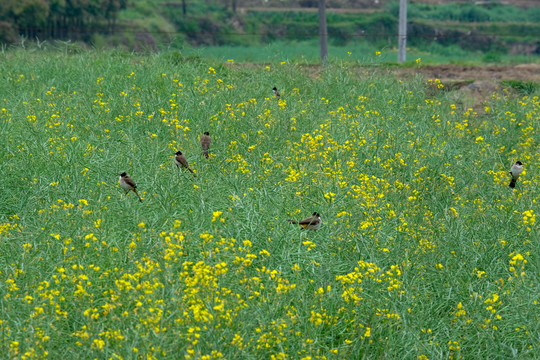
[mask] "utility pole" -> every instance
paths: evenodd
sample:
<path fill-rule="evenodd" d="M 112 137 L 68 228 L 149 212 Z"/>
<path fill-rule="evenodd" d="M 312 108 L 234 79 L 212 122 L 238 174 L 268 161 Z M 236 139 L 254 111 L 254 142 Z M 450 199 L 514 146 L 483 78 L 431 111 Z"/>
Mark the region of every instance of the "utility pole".
<path fill-rule="evenodd" d="M 320 49 L 321 63 L 322 65 L 326 63 L 328 55 L 328 35 L 326 17 L 326 7 L 325 0 L 319 0 L 319 27 Z"/>
<path fill-rule="evenodd" d="M 401 63 L 406 60 L 406 51 L 407 29 L 407 0 L 400 0 L 399 16 L 398 37 L 398 62 Z"/>

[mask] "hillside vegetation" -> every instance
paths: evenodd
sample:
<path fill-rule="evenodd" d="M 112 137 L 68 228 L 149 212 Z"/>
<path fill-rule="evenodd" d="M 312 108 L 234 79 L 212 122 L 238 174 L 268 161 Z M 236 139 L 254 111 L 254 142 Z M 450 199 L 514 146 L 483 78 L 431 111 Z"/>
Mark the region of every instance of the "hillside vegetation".
<path fill-rule="evenodd" d="M 34 0 L 22 3 L 7 1 L 0 9 L 0 43 L 15 43 L 23 37 L 41 40 L 70 40 L 100 48 L 118 46 L 129 50 L 150 51 L 171 48 L 177 49 L 206 46 L 262 46 L 277 42 L 312 42 L 318 39 L 318 15 L 309 2 L 269 2 L 262 5 L 256 2 L 176 1 L 133 0 L 129 1 L 101 1 L 86 3 L 58 3 L 46 0 Z M 480 53 L 492 58 L 507 55 L 526 55 L 537 59 L 540 54 L 540 6 L 526 8 L 493 2 L 480 4 L 465 2 L 459 3 L 427 4 L 414 2 L 409 4 L 408 47 L 431 53 L 455 52 L 456 48 L 472 54 Z M 366 2 L 354 3 L 329 1 L 328 6 L 337 8 L 328 10 L 328 27 L 330 44 L 341 47 L 363 44 L 378 50 L 397 47 L 398 2 L 384 2 L 373 4 Z M 287 10 L 287 6 L 297 6 L 293 11 Z M 354 11 L 348 12 L 346 6 L 353 7 Z"/>
<path fill-rule="evenodd" d="M 446 91 L 440 80 L 415 77 L 405 81 L 383 74 L 375 65 L 358 73 L 355 63 L 330 64 L 314 73 L 284 60 L 261 66 L 241 66 L 182 58 L 176 51 L 144 56 L 115 51 L 68 53 L 18 50 L 7 53 L 0 65 L 0 77 L 4 85 L 0 103 L 0 255 L 1 351 L 12 359 L 384 359 L 536 359 L 539 351 L 539 302 L 538 221 L 540 150 L 537 131 L 540 114 L 540 98 L 515 93 L 510 87 L 493 93 L 478 109 L 469 108 L 459 92 Z M 287 219 L 299 219 L 319 211 L 324 225 L 317 231 L 304 230 Z M 118 185 L 119 174 L 125 171 L 135 180 L 142 202 Z M 519 159 L 526 169 L 511 190 L 509 167 Z M 173 155 L 182 150 L 196 176 L 173 165 Z M 198 137 L 207 130 L 212 138 L 209 160 L 203 156 Z M 280 99 L 273 96 L 274 85 L 282 92 Z"/>

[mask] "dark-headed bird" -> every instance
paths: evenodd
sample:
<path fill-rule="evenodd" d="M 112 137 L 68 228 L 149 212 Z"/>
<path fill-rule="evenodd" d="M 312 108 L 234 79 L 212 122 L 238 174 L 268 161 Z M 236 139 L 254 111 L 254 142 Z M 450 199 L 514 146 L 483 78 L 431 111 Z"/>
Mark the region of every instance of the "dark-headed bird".
<path fill-rule="evenodd" d="M 515 188 L 516 182 L 519 177 L 523 171 L 522 163 L 520 161 L 516 161 L 512 166 L 510 170 L 510 173 L 512 177 L 511 181 L 509 185 L 510 188 Z"/>
<path fill-rule="evenodd" d="M 122 172 L 124 173 L 120 174 L 119 180 L 119 184 L 125 191 L 126 189 L 126 195 L 129 191 L 133 191 L 136 194 L 140 201 L 141 202 L 143 202 L 136 189 L 138 187 L 130 176 L 128 176 L 126 172 Z"/>
<path fill-rule="evenodd" d="M 196 175 L 193 170 L 189 167 L 187 160 L 181 151 L 177 151 L 175 155 L 174 160 L 175 164 L 180 168 L 183 167 L 190 171 L 195 177 Z"/>
<path fill-rule="evenodd" d="M 305 229 L 313 230 L 317 230 L 321 227 L 322 221 L 319 213 L 315 212 L 311 216 L 300 221 L 291 220 L 287 220 L 293 224 L 297 224 L 301 226 Z"/>
<path fill-rule="evenodd" d="M 208 159 L 209 158 L 209 154 L 208 151 L 212 141 L 210 135 L 209 137 L 209 132 L 205 132 L 201 137 L 200 141 L 204 156 Z"/>

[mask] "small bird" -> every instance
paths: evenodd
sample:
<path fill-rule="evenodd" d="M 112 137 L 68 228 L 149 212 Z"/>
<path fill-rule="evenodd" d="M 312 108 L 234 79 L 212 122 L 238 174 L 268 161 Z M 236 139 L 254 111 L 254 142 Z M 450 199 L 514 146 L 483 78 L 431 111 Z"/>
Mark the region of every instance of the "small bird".
<path fill-rule="evenodd" d="M 280 94 L 276 87 L 274 87 L 273 90 L 274 95 L 279 98 L 280 96 Z"/>
<path fill-rule="evenodd" d="M 126 172 L 121 173 L 119 179 L 119 184 L 122 188 L 126 190 L 126 194 L 131 190 L 136 193 L 141 203 L 143 201 L 142 200 L 138 193 L 136 189 L 137 186 L 131 177 L 126 174 Z"/>
<path fill-rule="evenodd" d="M 301 226 L 305 229 L 313 230 L 317 230 L 321 227 L 322 221 L 319 213 L 315 212 L 311 216 L 302 220 L 298 222 L 294 220 L 288 220 L 289 222 L 293 224 L 297 224 Z"/>
<path fill-rule="evenodd" d="M 510 174 L 512 175 L 511 183 L 510 181 L 509 187 L 513 189 L 514 187 L 515 189 L 516 182 L 519 177 L 523 171 L 522 163 L 520 161 L 516 161 L 512 166 L 510 170 Z"/>
<path fill-rule="evenodd" d="M 197 176 L 196 175 L 192 169 L 190 169 L 186 158 L 185 157 L 182 153 L 181 151 L 177 151 L 175 155 L 174 161 L 177 166 L 180 167 L 184 167 L 188 170 L 195 176 Z"/>
<path fill-rule="evenodd" d="M 208 151 L 212 141 L 210 135 L 209 137 L 209 132 L 204 132 L 204 134 L 202 135 L 200 140 L 201 146 L 203 150 L 204 155 L 208 160 L 209 156 Z"/>

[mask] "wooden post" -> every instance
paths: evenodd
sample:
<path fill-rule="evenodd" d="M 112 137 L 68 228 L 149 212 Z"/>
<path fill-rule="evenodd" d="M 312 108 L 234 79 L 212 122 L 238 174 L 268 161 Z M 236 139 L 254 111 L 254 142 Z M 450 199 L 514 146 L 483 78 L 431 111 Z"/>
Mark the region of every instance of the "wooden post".
<path fill-rule="evenodd" d="M 326 17 L 326 7 L 325 0 L 319 0 L 319 28 L 320 48 L 321 64 L 325 64 L 327 60 L 328 54 L 328 35 Z"/>
<path fill-rule="evenodd" d="M 400 0 L 399 16 L 398 37 L 398 62 L 401 63 L 406 60 L 406 51 L 407 29 L 407 0 Z"/>

